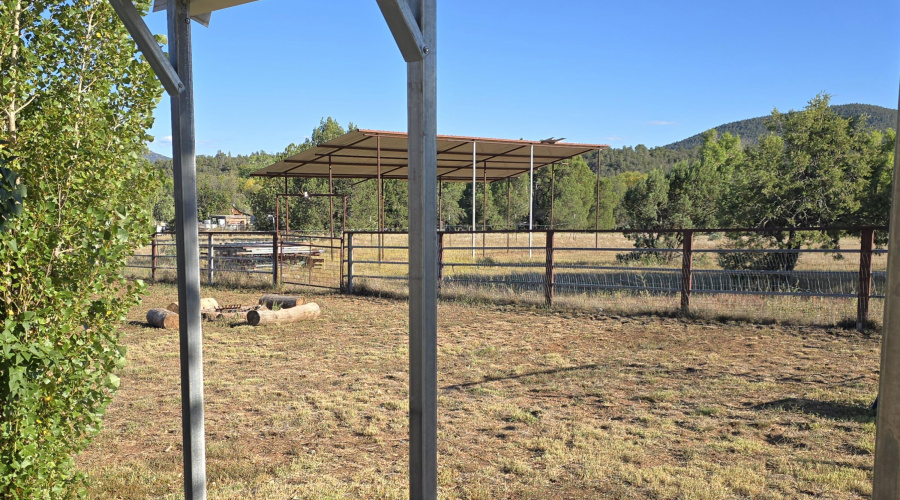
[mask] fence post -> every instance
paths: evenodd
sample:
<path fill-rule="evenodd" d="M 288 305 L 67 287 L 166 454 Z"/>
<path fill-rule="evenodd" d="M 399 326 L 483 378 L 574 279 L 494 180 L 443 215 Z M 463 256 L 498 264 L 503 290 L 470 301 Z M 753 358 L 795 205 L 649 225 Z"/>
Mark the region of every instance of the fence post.
<path fill-rule="evenodd" d="M 858 295 L 857 320 L 857 324 L 856 328 L 859 333 L 864 331 L 868 320 L 869 300 L 871 295 L 872 281 L 872 261 L 874 241 L 874 229 L 870 228 L 864 228 L 861 233 L 861 242 Z"/>
<path fill-rule="evenodd" d="M 354 293 L 353 276 L 354 278 L 353 249 L 353 233 L 347 233 L 347 293 L 352 295 Z"/>
<path fill-rule="evenodd" d="M 279 280 L 278 252 L 278 231 L 273 232 L 272 249 L 272 271 L 273 287 L 277 287 Z"/>
<path fill-rule="evenodd" d="M 683 251 L 682 268 L 681 291 L 681 303 L 680 310 L 682 314 L 689 314 L 690 310 L 690 295 L 692 287 L 692 258 L 693 230 L 685 230 L 683 233 Z"/>
<path fill-rule="evenodd" d="M 438 290 L 440 290 L 442 282 L 443 276 L 444 247 L 444 232 L 438 232 L 438 255 L 437 264 L 438 268 L 437 271 L 437 278 Z"/>
<path fill-rule="evenodd" d="M 213 285 L 214 281 L 214 261 L 213 238 L 213 232 L 208 233 L 207 252 L 207 263 L 208 285 Z"/>
<path fill-rule="evenodd" d="M 158 233 L 154 232 L 152 236 L 151 245 L 151 280 L 155 282 L 156 280 L 157 254 L 157 247 Z"/>
<path fill-rule="evenodd" d="M 545 298 L 547 306 L 552 306 L 554 294 L 554 281 L 555 277 L 554 272 L 554 231 L 551 230 L 546 232 L 546 250 L 545 273 Z"/>

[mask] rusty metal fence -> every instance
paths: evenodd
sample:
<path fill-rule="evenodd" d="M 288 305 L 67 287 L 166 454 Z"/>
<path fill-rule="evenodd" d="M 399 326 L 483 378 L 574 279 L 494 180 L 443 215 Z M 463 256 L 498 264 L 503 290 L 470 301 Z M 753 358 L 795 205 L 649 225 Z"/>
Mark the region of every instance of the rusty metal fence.
<path fill-rule="evenodd" d="M 343 282 L 342 270 L 343 248 L 340 237 L 284 231 L 273 232 L 210 231 L 199 233 L 201 279 L 205 284 L 282 286 L 287 285 L 308 286 L 340 290 Z M 129 261 L 127 267 L 132 276 L 157 281 L 174 281 L 176 272 L 174 235 L 170 233 L 157 233 L 152 236 L 151 244 L 137 252 Z"/>
<path fill-rule="evenodd" d="M 438 231 L 440 291 L 443 297 L 457 296 L 514 302 L 572 305 L 614 313 L 643 312 L 707 313 L 718 316 L 744 316 L 758 320 L 834 323 L 853 321 L 859 330 L 878 322 L 883 305 L 887 250 L 875 244 L 886 235 L 886 227 L 852 228 L 722 229 L 654 230 L 655 244 L 637 248 L 634 240 L 649 233 L 637 231 Z M 239 232 L 215 231 L 200 233 L 201 275 L 205 284 L 312 287 L 349 291 L 364 289 L 405 293 L 408 276 L 408 238 L 405 232 L 354 231 L 337 236 L 291 232 Z M 175 281 L 175 245 L 172 233 L 160 233 L 128 262 L 130 275 L 157 281 Z M 812 235 L 832 234 L 840 237 L 825 246 L 820 243 L 790 249 L 774 242 L 792 231 Z"/>
<path fill-rule="evenodd" d="M 634 240 L 649 233 L 645 231 L 518 231 L 438 232 L 441 295 L 477 296 L 507 301 L 530 300 L 550 304 L 567 303 L 624 311 L 644 308 L 690 313 L 703 309 L 726 317 L 737 310 L 751 318 L 789 321 L 802 314 L 814 322 L 836 323 L 855 319 L 856 327 L 862 330 L 879 315 L 870 313 L 873 298 L 879 308 L 884 294 L 887 250 L 876 246 L 876 234 L 888 230 L 883 227 L 859 228 L 712 229 L 654 230 L 655 245 L 637 249 Z M 407 278 L 406 233 L 349 232 L 344 235 L 347 290 L 368 289 L 403 291 Z M 789 248 L 776 242 L 791 234 L 803 234 L 817 242 L 816 236 L 830 234 L 838 240 Z"/>

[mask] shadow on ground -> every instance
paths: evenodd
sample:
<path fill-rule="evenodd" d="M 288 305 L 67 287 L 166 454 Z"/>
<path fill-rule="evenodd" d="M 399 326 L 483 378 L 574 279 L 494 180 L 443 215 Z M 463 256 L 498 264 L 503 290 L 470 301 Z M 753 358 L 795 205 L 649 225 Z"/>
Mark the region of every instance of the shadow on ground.
<path fill-rule="evenodd" d="M 825 418 L 863 421 L 874 417 L 874 414 L 867 405 L 851 405 L 829 401 L 822 401 L 799 398 L 786 398 L 755 405 L 750 408 L 754 410 L 780 409 L 790 411 L 796 411 Z"/>
<path fill-rule="evenodd" d="M 486 377 L 482 380 L 446 386 L 441 388 L 441 390 L 460 390 L 486 383 L 503 380 L 510 380 L 534 376 L 555 374 L 575 371 L 580 370 L 588 370 L 597 368 L 598 364 L 587 364 L 579 366 L 537 371 L 501 377 Z"/>

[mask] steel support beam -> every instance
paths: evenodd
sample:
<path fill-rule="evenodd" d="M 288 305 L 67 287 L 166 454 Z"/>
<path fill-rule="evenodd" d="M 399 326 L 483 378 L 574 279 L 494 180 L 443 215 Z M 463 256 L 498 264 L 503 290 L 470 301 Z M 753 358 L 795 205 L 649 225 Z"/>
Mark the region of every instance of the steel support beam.
<path fill-rule="evenodd" d="M 407 63 L 409 190 L 409 344 L 410 379 L 409 406 L 410 432 L 410 490 L 409 497 L 413 500 L 431 500 L 437 497 L 437 250 L 436 204 L 437 162 L 436 96 L 436 0 L 396 0 L 406 2 L 430 52 L 420 61 Z"/>
<path fill-rule="evenodd" d="M 202 500 L 206 498 L 206 483 L 202 344 L 200 305 L 200 289 L 197 194 L 196 182 L 194 111 L 192 80 L 192 57 L 190 16 L 187 1 L 168 0 L 167 10 L 170 63 L 175 69 L 184 85 L 184 90 L 176 96 L 171 97 L 174 191 L 176 217 L 177 281 L 179 312 L 181 387 L 185 499 Z"/>
<path fill-rule="evenodd" d="M 885 295 L 883 333 L 878 401 L 876 423 L 876 433 L 873 490 L 872 499 L 877 500 L 895 500 L 900 498 L 900 174 L 900 136 L 895 143 L 895 152 L 892 191 L 892 201 L 888 245 L 887 280 Z"/>
<path fill-rule="evenodd" d="M 376 0 L 405 61 L 409 63 L 423 60 L 429 49 L 419 25 L 408 0 Z"/>
<path fill-rule="evenodd" d="M 109 0 L 112 6 L 163 86 L 169 95 L 173 98 L 185 90 L 185 86 L 173 66 L 166 58 L 160 47 L 131 0 Z"/>

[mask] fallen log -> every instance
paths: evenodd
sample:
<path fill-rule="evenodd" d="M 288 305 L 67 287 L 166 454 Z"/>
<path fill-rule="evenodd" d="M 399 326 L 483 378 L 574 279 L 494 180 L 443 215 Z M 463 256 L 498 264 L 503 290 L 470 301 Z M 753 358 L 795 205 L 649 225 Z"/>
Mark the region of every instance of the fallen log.
<path fill-rule="evenodd" d="M 262 309 L 247 312 L 247 322 L 253 326 L 275 324 L 291 323 L 304 320 L 312 320 L 318 318 L 320 314 L 320 307 L 315 303 L 309 303 L 304 305 L 273 311 Z"/>
<path fill-rule="evenodd" d="M 168 329 L 175 329 L 179 327 L 179 315 L 176 313 L 166 309 L 160 308 L 153 308 L 148 311 L 146 318 L 148 323 L 154 327 Z"/>
<path fill-rule="evenodd" d="M 201 298 L 200 303 L 200 310 L 214 310 L 219 307 L 218 302 L 213 298 Z M 179 314 L 179 302 L 171 302 L 167 307 L 168 310 Z"/>
<path fill-rule="evenodd" d="M 301 297 L 290 296 L 274 294 L 264 294 L 259 300 L 259 304 L 262 305 L 271 310 L 277 307 L 283 309 L 292 308 L 304 304 L 304 299 Z"/>

